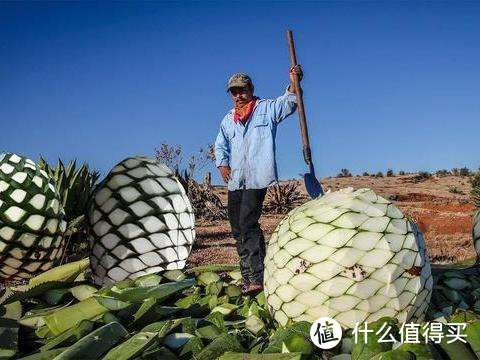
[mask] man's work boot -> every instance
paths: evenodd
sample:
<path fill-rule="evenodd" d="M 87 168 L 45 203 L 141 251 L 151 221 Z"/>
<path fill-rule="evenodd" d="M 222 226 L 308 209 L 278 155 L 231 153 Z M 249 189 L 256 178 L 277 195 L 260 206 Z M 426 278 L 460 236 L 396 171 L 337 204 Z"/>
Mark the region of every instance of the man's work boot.
<path fill-rule="evenodd" d="M 263 291 L 263 285 L 261 284 L 250 284 L 248 285 L 243 287 L 242 290 L 242 294 L 245 295 L 255 295 Z"/>

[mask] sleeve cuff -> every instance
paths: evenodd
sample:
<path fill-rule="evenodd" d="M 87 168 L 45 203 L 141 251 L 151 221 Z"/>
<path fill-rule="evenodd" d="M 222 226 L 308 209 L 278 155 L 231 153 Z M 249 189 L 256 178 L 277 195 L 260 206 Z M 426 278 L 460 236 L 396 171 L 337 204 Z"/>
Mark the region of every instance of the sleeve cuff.
<path fill-rule="evenodd" d="M 223 166 L 229 166 L 229 163 L 227 159 L 224 159 L 216 162 L 216 166 L 217 168 Z"/>
<path fill-rule="evenodd" d="M 295 93 L 290 91 L 289 90 L 290 84 L 288 85 L 287 86 L 285 90 L 285 95 L 295 95 Z"/>

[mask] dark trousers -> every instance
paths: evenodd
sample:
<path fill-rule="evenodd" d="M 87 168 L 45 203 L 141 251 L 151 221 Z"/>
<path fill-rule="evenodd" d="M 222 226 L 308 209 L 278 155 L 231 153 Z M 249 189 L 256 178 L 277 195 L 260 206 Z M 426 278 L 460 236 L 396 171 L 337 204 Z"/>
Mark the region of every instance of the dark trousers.
<path fill-rule="evenodd" d="M 265 251 L 265 242 L 262 230 L 260 227 L 259 220 L 267 189 L 248 189 L 232 191 L 228 191 L 228 211 L 232 234 L 236 241 L 237 252 L 240 258 L 240 264 L 242 276 L 246 283 L 259 284 L 263 284 L 263 275 Z"/>

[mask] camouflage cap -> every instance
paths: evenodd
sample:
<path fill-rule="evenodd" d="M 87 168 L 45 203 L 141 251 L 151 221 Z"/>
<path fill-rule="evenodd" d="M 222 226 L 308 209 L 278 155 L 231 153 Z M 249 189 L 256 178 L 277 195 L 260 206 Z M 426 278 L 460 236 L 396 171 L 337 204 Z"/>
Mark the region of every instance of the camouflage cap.
<path fill-rule="evenodd" d="M 245 87 L 250 86 L 253 90 L 253 84 L 251 79 L 247 74 L 243 73 L 236 73 L 229 78 L 228 83 L 227 91 L 228 91 L 232 88 L 237 87 Z"/>

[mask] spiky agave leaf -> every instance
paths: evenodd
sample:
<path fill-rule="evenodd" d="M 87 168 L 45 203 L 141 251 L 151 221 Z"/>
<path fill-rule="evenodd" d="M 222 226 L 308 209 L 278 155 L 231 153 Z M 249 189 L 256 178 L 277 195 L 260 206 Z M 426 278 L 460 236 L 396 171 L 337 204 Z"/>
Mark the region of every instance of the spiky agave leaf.
<path fill-rule="evenodd" d="M 65 234 L 66 240 L 66 251 L 64 255 L 71 255 L 82 254 L 88 247 L 87 231 L 88 223 L 86 220 L 87 208 L 99 177 L 99 172 L 90 170 L 88 164 L 84 163 L 78 168 L 76 159 L 65 164 L 60 158 L 54 167 L 50 166 L 41 156 L 38 165 L 47 172 L 54 180 L 61 196 L 61 201 L 66 212 L 67 230 Z"/>
<path fill-rule="evenodd" d="M 60 194 L 62 203 L 66 213 L 66 217 L 68 222 L 75 220 L 87 213 L 87 208 L 97 182 L 100 174 L 96 171 L 92 171 L 86 163 L 77 168 L 77 164 L 76 160 L 70 161 L 65 165 L 60 158 L 56 166 L 52 167 L 40 156 L 39 166 L 47 172 L 53 179 L 57 187 Z"/>
<path fill-rule="evenodd" d="M 472 235 L 477 256 L 477 263 L 479 263 L 480 261 L 480 214 L 480 210 L 479 208 L 474 215 L 473 220 L 473 224 Z"/>

